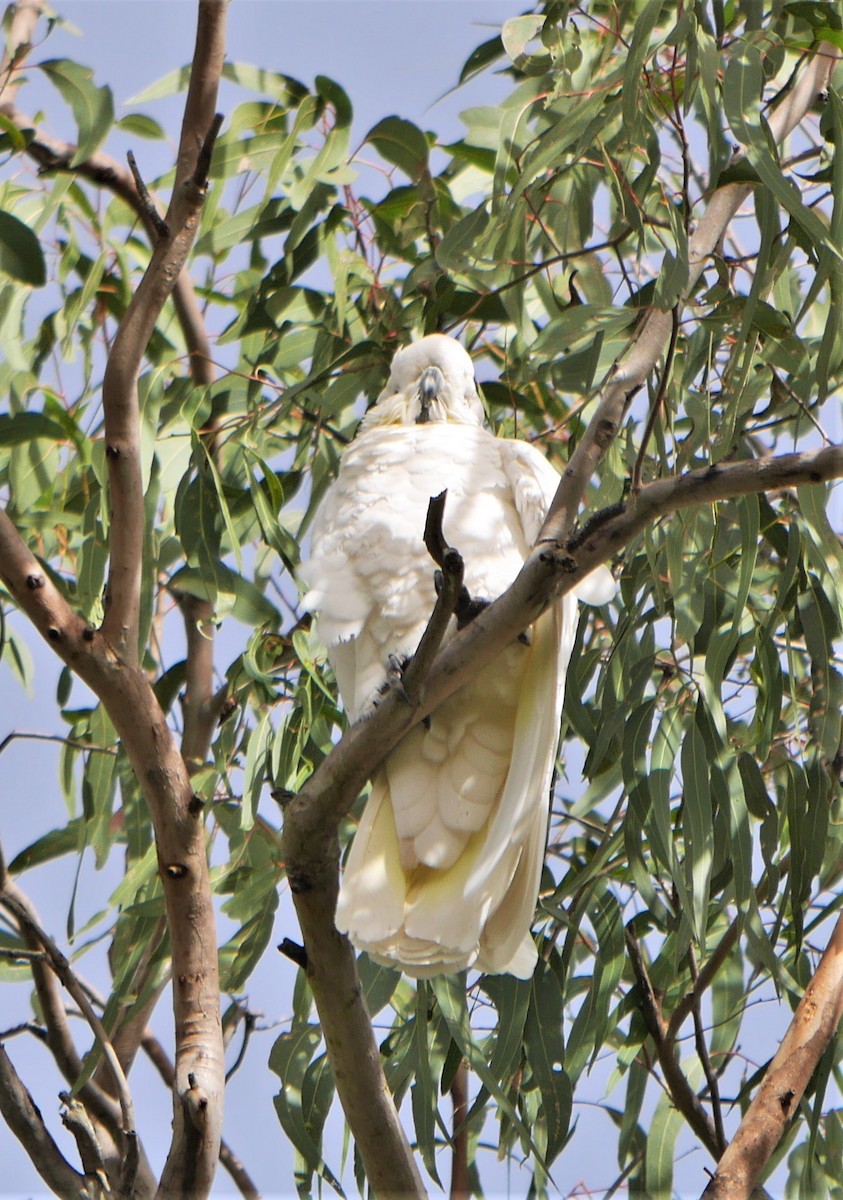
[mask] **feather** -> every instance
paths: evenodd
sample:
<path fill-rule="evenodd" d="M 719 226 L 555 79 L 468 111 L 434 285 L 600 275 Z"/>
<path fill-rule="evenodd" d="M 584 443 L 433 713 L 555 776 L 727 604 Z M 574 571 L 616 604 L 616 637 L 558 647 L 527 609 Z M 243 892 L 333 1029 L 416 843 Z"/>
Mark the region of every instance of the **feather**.
<path fill-rule="evenodd" d="M 376 959 L 419 977 L 469 967 L 530 977 L 537 958 L 530 931 L 541 875 L 567 665 L 575 637 L 578 601 L 569 594 L 535 622 L 529 645 L 513 644 L 403 739 L 373 775 L 372 789 L 343 872 L 336 925 Z M 375 701 L 394 656 L 409 657 L 415 651 L 434 604 L 433 565 L 421 540 L 429 498 L 448 488 L 443 535 L 465 558 L 465 583 L 473 597 L 492 600 L 511 584 L 532 547 L 560 478 L 534 445 L 496 438 L 485 429 L 470 357 L 455 340 L 434 334 L 397 352 L 386 386 L 341 460 L 339 474 L 320 505 L 312 529 L 312 558 L 301 571 L 308 590 L 302 602 L 316 613 L 316 633 L 325 642 L 350 719 L 358 719 Z M 600 567 L 579 591 L 594 603 L 605 603 L 615 591 L 611 573 Z"/>

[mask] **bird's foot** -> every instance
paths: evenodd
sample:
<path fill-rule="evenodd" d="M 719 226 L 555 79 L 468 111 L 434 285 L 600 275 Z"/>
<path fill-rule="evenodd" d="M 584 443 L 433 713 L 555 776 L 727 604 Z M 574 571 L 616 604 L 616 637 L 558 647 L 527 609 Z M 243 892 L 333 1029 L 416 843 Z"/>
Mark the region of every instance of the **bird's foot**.
<path fill-rule="evenodd" d="M 454 611 L 457 621 L 457 628 L 462 629 L 472 622 L 492 601 L 477 597 L 472 597 L 467 589 L 463 586 L 460 591 Z"/>
<path fill-rule="evenodd" d="M 410 659 L 405 656 L 400 656 L 393 654 L 389 654 L 385 691 L 395 693 L 403 701 L 409 705 L 411 702 L 404 686 L 403 679 L 405 671 Z"/>
<path fill-rule="evenodd" d="M 457 628 L 462 629 L 469 625 L 492 601 L 477 597 L 472 597 L 467 588 L 463 586 L 460 591 L 455 609 L 455 615 L 457 619 Z M 526 629 L 517 636 L 520 643 L 528 646 L 532 644 L 531 630 Z M 437 595 L 442 585 L 441 572 L 436 572 L 440 579 L 434 579 Z"/>

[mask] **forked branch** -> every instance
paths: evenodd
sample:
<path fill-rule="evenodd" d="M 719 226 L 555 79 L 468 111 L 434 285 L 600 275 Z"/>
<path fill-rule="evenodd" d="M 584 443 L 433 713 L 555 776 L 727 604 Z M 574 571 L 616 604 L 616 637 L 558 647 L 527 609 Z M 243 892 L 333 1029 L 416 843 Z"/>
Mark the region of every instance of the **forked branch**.
<path fill-rule="evenodd" d="M 112 514 L 109 588 L 112 600 L 101 632 L 89 629 L 70 609 L 48 575 L 22 541 L 5 512 L 0 514 L 0 572 L 15 600 L 64 661 L 85 681 L 102 701 L 124 745 L 146 799 L 154 825 L 172 949 L 176 1047 L 173 1140 L 159 1188 L 160 1196 L 205 1196 L 211 1185 L 219 1149 L 224 1081 L 215 928 L 201 810 L 193 805 L 189 776 L 145 673 L 138 666 L 138 629 L 144 514 L 139 452 L 138 371 L 157 317 L 177 278 L 195 236 L 215 131 L 216 88 L 222 68 L 227 0 L 200 0 L 194 66 L 187 101 L 174 190 L 166 220 L 171 237 L 158 240 L 148 269 L 120 327 L 105 376 L 104 403 Z"/>
<path fill-rule="evenodd" d="M 334 927 L 338 871 L 337 826 L 374 770 L 403 734 L 487 665 L 557 598 L 572 589 L 595 567 L 618 553 L 649 524 L 684 507 L 728 499 L 737 495 L 843 478 L 843 448 L 833 447 L 814 452 L 725 464 L 647 485 L 629 507 L 619 506 L 595 517 L 582 540 L 560 551 L 537 545 L 512 586 L 445 645 L 409 702 L 390 693 L 369 718 L 352 726 L 302 789 L 285 804 L 282 847 L 307 952 L 308 973 L 326 1033 L 340 1095 L 355 1136 L 359 1133 L 351 1114 L 358 1113 L 365 1125 L 371 1121 L 371 1085 L 361 1063 L 352 1062 L 351 1049 L 367 1026 L 351 947 Z M 384 1160 L 373 1134 L 374 1170 Z M 367 1174 L 371 1169 L 369 1152 L 364 1151 Z M 376 1069 L 372 1059 L 366 1069 Z"/>

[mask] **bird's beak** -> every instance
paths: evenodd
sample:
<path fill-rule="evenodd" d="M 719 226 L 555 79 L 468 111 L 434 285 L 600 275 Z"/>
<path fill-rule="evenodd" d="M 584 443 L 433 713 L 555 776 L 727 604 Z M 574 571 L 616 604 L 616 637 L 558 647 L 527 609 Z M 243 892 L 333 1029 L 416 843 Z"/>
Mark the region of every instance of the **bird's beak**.
<path fill-rule="evenodd" d="M 444 378 L 440 369 L 434 365 L 425 369 L 420 378 L 419 385 L 419 413 L 416 419 L 416 423 L 426 423 L 430 421 L 430 406 L 440 395 L 444 389 Z"/>

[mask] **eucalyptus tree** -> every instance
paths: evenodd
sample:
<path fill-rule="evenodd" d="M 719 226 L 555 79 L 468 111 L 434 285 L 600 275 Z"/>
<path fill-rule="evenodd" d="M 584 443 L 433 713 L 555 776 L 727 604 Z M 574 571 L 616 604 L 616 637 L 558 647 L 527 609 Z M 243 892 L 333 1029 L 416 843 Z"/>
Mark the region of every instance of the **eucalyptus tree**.
<path fill-rule="evenodd" d="M 836 4 L 546 3 L 513 18 L 469 57 L 461 78 L 503 69 L 510 91 L 500 106 L 469 109 L 455 144 L 388 113 L 364 139 L 385 170 L 378 185 L 350 152 L 351 100 L 336 83 L 225 60 L 226 0 L 200 0 L 193 62 L 140 97 L 187 91 L 174 169 L 153 181 L 104 150 L 115 119 L 111 90 L 77 62 L 43 56 L 47 6 L 33 0 L 9 8 L 0 89 L 5 178 L 1 188 L 0 609 L 3 661 L 26 684 L 29 639 L 42 636 L 64 664 L 43 736 L 61 741 L 59 779 L 68 819 L 0 866 L 2 979 L 32 982 L 32 1014 L 0 1032 L 0 1112 L 56 1194 L 207 1195 L 219 1157 L 244 1195 L 257 1194 L 248 1167 L 258 1150 L 221 1142 L 227 1035 L 254 1018 L 237 999 L 270 949 L 280 894 L 296 904 L 281 947 L 297 967 L 286 1024 L 258 1066 L 278 1075 L 278 1137 L 293 1143 L 298 1191 L 340 1186 L 342 1151 L 323 1136 L 336 1094 L 355 1142 L 354 1173 L 378 1194 L 422 1194 L 452 1157 L 454 1196 L 479 1188 L 497 1152 L 525 1171 L 533 1195 L 572 1187 L 578 1101 L 601 1104 L 615 1134 L 615 1183 L 639 1195 L 669 1195 L 677 1144 L 705 1149 L 714 1196 L 743 1196 L 787 1154 L 792 1188 L 813 1196 L 837 1187 L 843 1123 L 831 1096 L 841 1073 L 835 1032 L 843 1006 L 840 818 L 843 574 L 836 481 L 843 473 L 839 392 L 843 367 L 843 106 L 834 81 L 843 38 Z M 540 959 L 533 978 L 442 976 L 416 984 L 357 955 L 333 925 L 338 873 L 374 768 L 395 743 L 599 562 L 610 562 L 620 583 L 617 600 L 581 622 L 569 678 L 545 872 L 534 927 Z M 512 587 L 444 646 L 428 644 L 407 692 L 348 730 L 295 580 L 311 517 L 396 347 L 436 329 L 459 335 L 475 359 L 493 429 L 538 443 L 563 476 L 537 545 Z M 95 994 L 68 937 L 42 927 L 27 872 L 87 849 L 123 868 L 89 952 L 108 961 L 110 993 Z M 134 1119 L 131 1067 L 139 1052 L 152 1056 L 173 1096 L 173 1134 L 163 1174 L 152 1169 Z M 16 1042 L 41 1039 L 67 1084 L 62 1111 L 79 1157 L 42 1120 L 43 1085 L 15 1070 Z M 767 989 L 797 1011 L 781 1047 L 754 1025 L 770 1068 L 744 1065 L 751 1003 Z M 74 145 L 56 141 L 26 104 L 25 70 L 45 74 L 79 126 Z M 167 990 L 173 996 L 173 1062 L 149 1032 L 149 1019 Z M 593 1100 L 588 1071 L 609 1058 L 615 1065 L 606 1098 Z M 165 132 L 141 110 L 119 120 L 139 139 Z M 215 117 L 221 77 L 242 89 L 243 102 Z M 23 734 L 6 711 L 0 750 Z M 219 903 L 237 931 L 220 942 Z"/>

